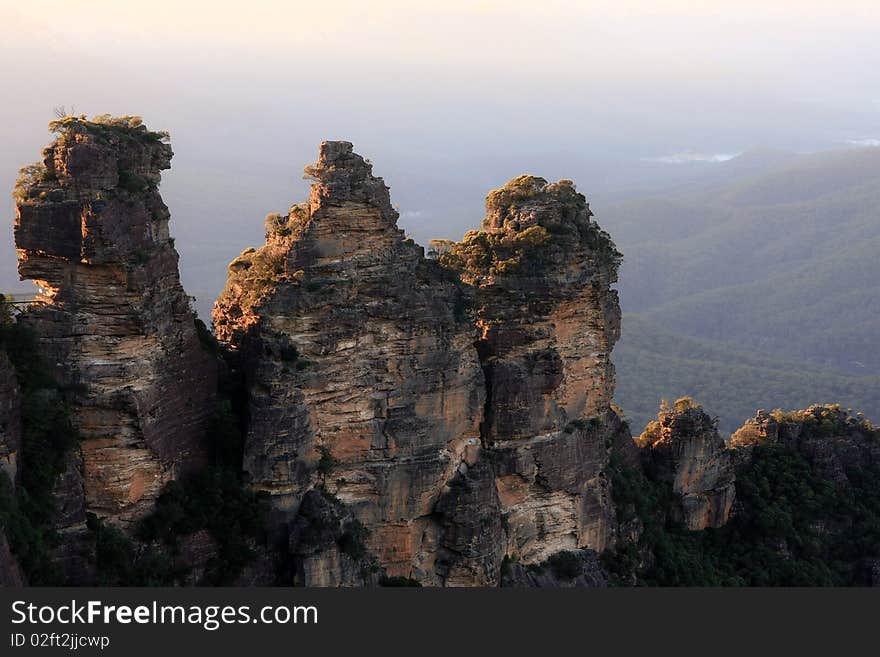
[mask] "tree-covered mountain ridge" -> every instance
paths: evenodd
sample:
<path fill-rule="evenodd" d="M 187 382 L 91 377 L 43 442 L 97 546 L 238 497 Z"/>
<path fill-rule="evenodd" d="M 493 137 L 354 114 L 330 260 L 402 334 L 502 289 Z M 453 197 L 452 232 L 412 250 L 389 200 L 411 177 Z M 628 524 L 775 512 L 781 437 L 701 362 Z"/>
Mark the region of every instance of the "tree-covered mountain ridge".
<path fill-rule="evenodd" d="M 762 171 L 743 174 L 734 161 L 720 164 L 710 180 L 608 204 L 601 209 L 603 221 L 626 256 L 620 274 L 621 303 L 630 323 L 614 356 L 621 373 L 617 402 L 632 410 L 636 425 L 645 420 L 659 399 L 693 393 L 718 414 L 728 431 L 740 425 L 761 390 L 761 407 L 795 407 L 833 400 L 877 416 L 880 411 L 880 339 L 879 261 L 875 256 L 880 245 L 880 148 L 868 148 L 772 159 Z M 655 370 L 639 367 L 640 379 L 632 380 L 634 360 L 662 368 L 663 376 L 644 375 Z M 723 167 L 731 166 L 727 179 Z"/>

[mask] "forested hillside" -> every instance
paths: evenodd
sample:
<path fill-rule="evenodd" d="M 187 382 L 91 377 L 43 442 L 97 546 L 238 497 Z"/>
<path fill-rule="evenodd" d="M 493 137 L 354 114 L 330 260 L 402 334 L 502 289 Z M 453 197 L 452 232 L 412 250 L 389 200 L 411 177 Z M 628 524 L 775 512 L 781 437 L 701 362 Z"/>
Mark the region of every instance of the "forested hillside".
<path fill-rule="evenodd" d="M 620 275 L 621 303 L 629 314 L 615 358 L 619 370 L 617 399 L 639 427 L 661 397 L 695 393 L 720 415 L 722 428 L 734 428 L 757 407 L 799 407 L 809 403 L 835 401 L 880 417 L 880 293 L 880 261 L 876 256 L 880 243 L 880 148 L 863 149 L 771 159 L 759 174 L 735 160 L 722 164 L 705 183 L 613 203 L 596 210 L 626 257 Z"/>
<path fill-rule="evenodd" d="M 710 340 L 689 337 L 661 328 L 655 323 L 637 314 L 625 314 L 622 337 L 614 352 L 614 359 L 617 369 L 617 401 L 624 411 L 634 431 L 639 432 L 654 416 L 658 399 L 675 399 L 690 393 L 712 401 L 711 411 L 719 416 L 719 430 L 729 435 L 758 409 L 802 408 L 823 399 L 841 400 L 845 408 L 876 409 L 880 388 L 880 377 L 874 373 L 859 375 L 797 361 L 788 360 Z"/>

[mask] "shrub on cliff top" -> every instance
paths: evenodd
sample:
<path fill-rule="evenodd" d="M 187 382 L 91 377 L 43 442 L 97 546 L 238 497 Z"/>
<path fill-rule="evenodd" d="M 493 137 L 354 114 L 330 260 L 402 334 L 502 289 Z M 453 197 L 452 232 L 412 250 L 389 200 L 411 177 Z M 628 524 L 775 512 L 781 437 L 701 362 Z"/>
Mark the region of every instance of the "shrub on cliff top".
<path fill-rule="evenodd" d="M 545 264 L 546 249 L 552 238 L 549 232 L 542 226 L 536 225 L 521 232 L 507 233 L 497 233 L 481 231 L 468 231 L 460 243 L 454 245 L 446 252 L 439 256 L 438 261 L 442 267 L 455 271 L 463 271 L 478 275 L 493 275 L 502 276 L 534 273 Z"/>
<path fill-rule="evenodd" d="M 528 174 L 524 174 L 516 177 L 507 182 L 503 187 L 490 191 L 487 196 L 486 201 L 487 208 L 502 208 L 510 206 L 519 201 L 535 198 L 543 193 L 548 183 L 546 179 Z"/>
<path fill-rule="evenodd" d="M 33 187 L 56 180 L 55 174 L 51 171 L 41 162 L 37 162 L 20 168 L 18 177 L 15 183 L 12 194 L 16 201 L 21 203 L 27 200 L 29 192 Z"/>
<path fill-rule="evenodd" d="M 83 114 L 78 116 L 68 115 L 60 118 L 49 123 L 49 130 L 54 133 L 65 134 L 75 131 L 87 131 L 95 133 L 100 138 L 106 139 L 112 136 L 131 138 L 147 143 L 153 142 L 158 143 L 168 141 L 170 137 L 168 131 L 150 131 L 143 123 L 142 116 L 126 115 L 115 117 L 108 114 L 97 115 L 89 119 Z"/>
<path fill-rule="evenodd" d="M 487 210 L 504 210 L 515 208 L 527 202 L 534 201 L 554 202 L 559 204 L 564 214 L 570 215 L 574 212 L 587 209 L 586 198 L 577 191 L 573 181 L 566 179 L 560 180 L 555 183 L 549 183 L 546 179 L 531 175 L 522 175 L 512 179 L 501 188 L 490 191 L 486 199 Z"/>
<path fill-rule="evenodd" d="M 291 233 L 291 229 L 289 225 L 289 218 L 278 213 L 268 213 L 265 218 L 265 230 L 267 239 L 273 236 L 282 237 L 289 236 Z"/>

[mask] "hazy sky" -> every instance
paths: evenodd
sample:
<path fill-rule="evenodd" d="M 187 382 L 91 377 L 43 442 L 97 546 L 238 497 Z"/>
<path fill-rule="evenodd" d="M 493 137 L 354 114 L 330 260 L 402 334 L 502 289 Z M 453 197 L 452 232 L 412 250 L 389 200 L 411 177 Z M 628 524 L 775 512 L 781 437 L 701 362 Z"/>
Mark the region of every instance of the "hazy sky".
<path fill-rule="evenodd" d="M 19 166 L 35 160 L 49 137 L 44 128 L 56 105 L 83 113 L 140 113 L 151 128 L 170 130 L 176 156 L 161 188 L 172 213 L 185 284 L 198 294 L 211 294 L 224 275 L 225 263 L 248 245 L 261 241 L 262 217 L 303 197 L 302 166 L 313 160 L 320 139 L 349 138 L 389 183 L 404 224 L 420 242 L 432 236 L 455 237 L 480 220 L 484 192 L 520 172 L 574 179 L 588 196 L 601 195 L 689 161 L 720 159 L 757 145 L 808 151 L 880 139 L 880 11 L 869 1 L 566 2 L 560 1 L 408 2 L 126 1 L 0 0 L 0 79 L 6 100 L 0 107 L 0 188 L 10 190 Z M 11 247 L 12 202 L 4 191 L 0 209 L 6 217 L 0 241 L 0 290 L 14 283 L 14 253 Z"/>

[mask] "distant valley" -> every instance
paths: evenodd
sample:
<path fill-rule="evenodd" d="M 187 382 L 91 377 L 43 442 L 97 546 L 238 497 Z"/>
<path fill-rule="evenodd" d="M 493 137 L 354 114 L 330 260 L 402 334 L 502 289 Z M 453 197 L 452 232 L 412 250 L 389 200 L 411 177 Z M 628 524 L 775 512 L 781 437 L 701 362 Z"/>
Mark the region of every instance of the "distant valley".
<path fill-rule="evenodd" d="M 757 407 L 797 407 L 817 401 L 835 401 L 874 417 L 880 416 L 880 340 L 880 261 L 875 257 L 880 245 L 880 148 L 865 148 L 805 155 L 788 155 L 771 151 L 751 152 L 716 166 L 701 179 L 662 191 L 653 191 L 593 207 L 601 224 L 611 233 L 625 256 L 619 287 L 625 316 L 622 339 L 615 352 L 618 374 L 617 402 L 627 411 L 636 430 L 653 416 L 659 398 L 692 394 L 720 417 L 722 430 L 731 431 Z"/>

